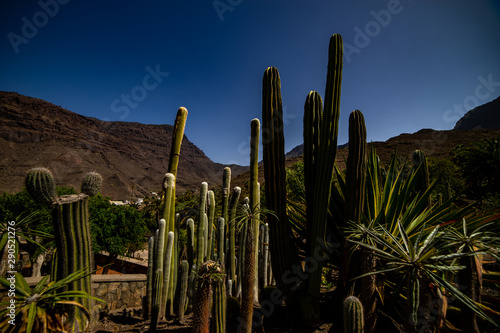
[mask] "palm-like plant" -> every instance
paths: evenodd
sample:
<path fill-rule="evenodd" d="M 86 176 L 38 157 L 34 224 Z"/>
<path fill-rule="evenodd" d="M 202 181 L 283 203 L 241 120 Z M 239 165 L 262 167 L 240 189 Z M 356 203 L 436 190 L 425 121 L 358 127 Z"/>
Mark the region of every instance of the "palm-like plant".
<path fill-rule="evenodd" d="M 81 327 L 87 328 L 90 320 L 90 315 L 88 310 L 78 301 L 82 299 L 91 299 L 102 302 L 105 302 L 82 291 L 60 291 L 66 286 L 88 275 L 85 269 L 72 273 L 62 280 L 48 282 L 49 276 L 44 276 L 32 290 L 22 275 L 17 273 L 8 280 L 4 278 L 0 278 L 0 283 L 6 287 L 11 289 L 11 280 L 15 279 L 15 300 L 13 316 L 10 316 L 12 310 L 6 306 L 4 311 L 0 312 L 1 319 L 0 324 L 0 332 L 5 333 L 24 332 L 28 333 L 33 332 L 66 332 L 71 330 L 71 314 L 74 309 L 78 310 L 83 313 L 88 322 L 84 323 L 72 323 L 77 324 Z M 10 305 L 10 302 L 2 305 Z"/>

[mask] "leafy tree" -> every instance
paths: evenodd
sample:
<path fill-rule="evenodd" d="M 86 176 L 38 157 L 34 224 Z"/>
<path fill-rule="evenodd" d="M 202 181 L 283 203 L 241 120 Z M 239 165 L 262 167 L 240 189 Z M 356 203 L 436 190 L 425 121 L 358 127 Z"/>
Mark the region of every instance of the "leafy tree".
<path fill-rule="evenodd" d="M 500 193 L 500 139 L 485 139 L 470 145 L 459 145 L 452 150 L 453 161 L 458 165 L 464 178 L 469 188 L 473 194 L 480 196 L 486 193 Z"/>
<path fill-rule="evenodd" d="M 98 252 L 105 251 L 109 253 L 109 258 L 108 263 L 114 262 L 119 255 L 128 255 L 143 248 L 146 241 L 146 236 L 148 232 L 142 213 L 136 208 L 129 206 L 122 206 L 114 205 L 106 198 L 100 195 L 90 198 L 89 205 L 89 210 L 93 248 L 94 252 Z M 104 269 L 104 275 L 109 269 L 109 267 Z"/>

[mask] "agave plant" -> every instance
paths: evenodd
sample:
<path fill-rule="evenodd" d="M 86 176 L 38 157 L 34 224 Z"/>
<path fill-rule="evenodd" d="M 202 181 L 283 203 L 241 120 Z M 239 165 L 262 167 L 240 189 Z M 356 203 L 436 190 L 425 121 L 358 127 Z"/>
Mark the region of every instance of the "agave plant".
<path fill-rule="evenodd" d="M 447 245 L 451 250 L 451 252 L 465 254 L 456 260 L 464 267 L 457 273 L 457 283 L 461 291 L 472 300 L 477 303 L 481 303 L 482 275 L 482 258 L 484 253 L 494 257 L 495 259 L 500 260 L 498 255 L 499 249 L 498 244 L 499 238 L 496 233 L 491 232 L 495 227 L 493 222 L 478 225 L 468 224 L 464 218 L 461 225 L 456 227 L 450 227 L 447 231 L 444 236 Z M 479 332 L 476 312 L 466 306 L 461 309 L 461 328 L 469 332 Z M 488 308 L 484 310 L 492 310 Z"/>
<path fill-rule="evenodd" d="M 397 232 L 392 231 L 383 226 L 375 228 L 365 228 L 351 225 L 352 229 L 366 233 L 374 244 L 352 240 L 356 244 L 372 251 L 381 260 L 381 267 L 374 272 L 370 272 L 364 275 L 383 275 L 385 279 L 392 282 L 386 291 L 392 294 L 392 300 L 403 304 L 402 323 L 404 329 L 410 332 L 432 332 L 435 325 L 431 317 L 433 286 L 439 290 L 445 290 L 481 318 L 490 322 L 495 323 L 483 310 L 480 306 L 447 279 L 443 273 L 459 271 L 465 267 L 454 264 L 456 259 L 464 258 L 471 255 L 471 253 L 450 253 L 448 244 L 444 240 L 444 234 L 439 225 L 428 229 L 425 225 L 420 225 L 418 234 L 411 238 L 408 231 L 401 222 L 397 220 Z"/>
<path fill-rule="evenodd" d="M 62 280 L 48 282 L 49 276 L 44 276 L 32 290 L 21 274 L 17 273 L 6 279 L 0 277 L 0 283 L 10 290 L 12 284 L 15 285 L 15 303 L 10 302 L 2 304 L 2 308 L 6 308 L 0 314 L 1 318 L 0 325 L 0 332 L 4 333 L 17 332 L 67 332 L 72 330 L 71 324 L 78 324 L 86 330 L 90 321 L 90 316 L 89 311 L 78 301 L 82 299 L 92 299 L 101 302 L 103 301 L 82 291 L 59 291 L 66 286 L 88 275 L 85 269 L 72 273 Z M 72 319 L 71 314 L 75 309 L 83 313 L 86 319 L 86 323 L 72 323 Z"/>

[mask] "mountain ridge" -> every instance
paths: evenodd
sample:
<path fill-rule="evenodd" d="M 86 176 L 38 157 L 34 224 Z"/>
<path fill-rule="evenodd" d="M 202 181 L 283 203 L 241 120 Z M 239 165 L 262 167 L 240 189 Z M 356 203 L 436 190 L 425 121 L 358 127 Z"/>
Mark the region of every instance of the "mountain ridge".
<path fill-rule="evenodd" d="M 86 172 L 93 171 L 100 172 L 104 179 L 102 193 L 116 199 L 127 199 L 135 194 L 148 195 L 152 192 L 159 192 L 168 164 L 173 126 L 169 125 L 150 125 L 138 123 L 103 121 L 90 117 L 83 116 L 43 100 L 18 94 L 13 92 L 0 92 L 0 146 L 4 147 L 0 153 L 0 191 L 15 192 L 20 190 L 23 185 L 24 175 L 28 169 L 38 166 L 48 167 L 53 172 L 57 185 L 74 187 L 78 189 Z M 211 187 L 217 187 L 220 182 L 224 165 L 212 161 L 184 135 L 179 164 L 177 187 L 179 192 L 196 189 L 202 181 L 207 181 Z M 245 167 L 230 165 L 234 174 L 241 172 Z"/>

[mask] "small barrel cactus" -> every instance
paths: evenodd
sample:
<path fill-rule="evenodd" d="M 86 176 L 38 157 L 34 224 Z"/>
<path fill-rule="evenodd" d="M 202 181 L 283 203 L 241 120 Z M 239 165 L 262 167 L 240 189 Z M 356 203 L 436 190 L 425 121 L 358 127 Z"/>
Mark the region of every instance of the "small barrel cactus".
<path fill-rule="evenodd" d="M 89 172 L 85 177 L 83 181 L 82 182 L 81 188 L 81 192 L 90 196 L 94 196 L 97 195 L 101 187 L 103 180 L 102 176 L 99 173 L 95 172 Z"/>
<path fill-rule="evenodd" d="M 56 191 L 54 182 L 54 178 L 51 172 L 48 169 L 41 167 L 31 169 L 27 172 L 25 180 L 25 185 L 26 189 L 31 196 L 38 202 L 45 204 L 51 204 L 56 196 Z"/>
<path fill-rule="evenodd" d="M 347 333 L 362 333 L 364 330 L 364 321 L 363 308 L 362 304 L 358 298 L 354 296 L 349 296 L 344 300 L 343 305 L 343 310 L 344 332 Z"/>

